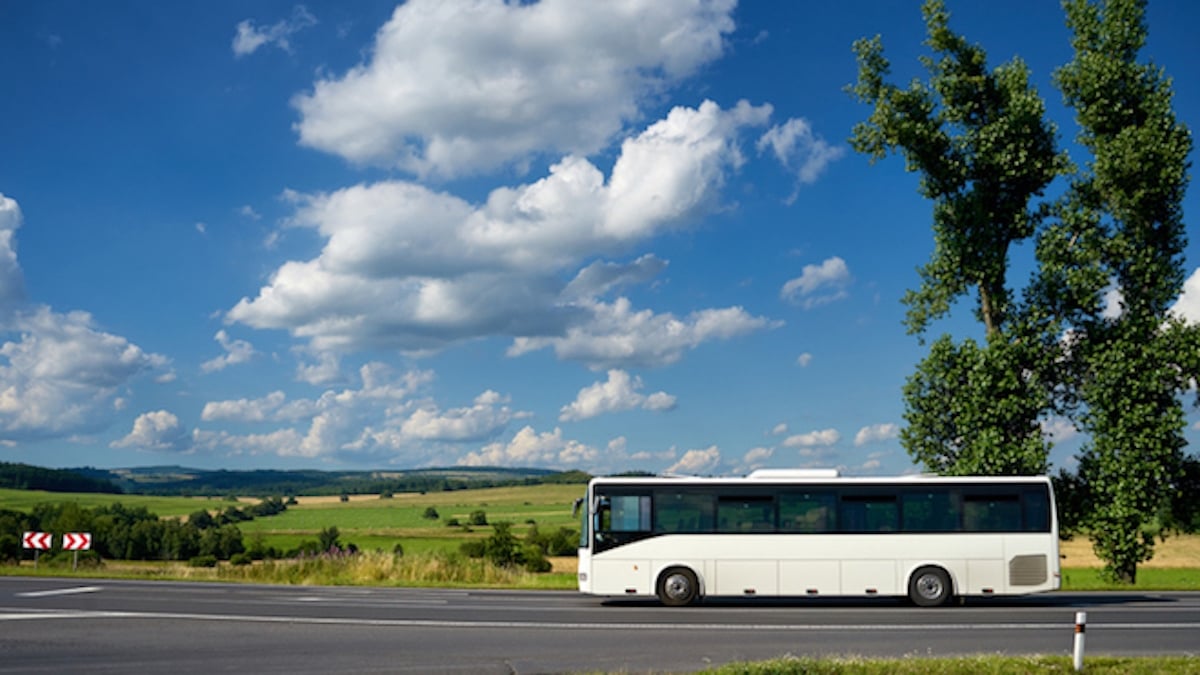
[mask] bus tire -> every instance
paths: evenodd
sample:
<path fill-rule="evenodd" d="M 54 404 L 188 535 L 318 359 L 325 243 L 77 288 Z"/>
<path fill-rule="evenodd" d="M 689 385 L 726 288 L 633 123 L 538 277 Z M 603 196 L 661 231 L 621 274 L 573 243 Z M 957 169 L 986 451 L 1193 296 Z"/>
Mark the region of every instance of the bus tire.
<path fill-rule="evenodd" d="M 953 595 L 953 588 L 949 574 L 941 567 L 928 566 L 917 569 L 910 578 L 908 589 L 908 596 L 915 605 L 923 607 L 934 607 L 943 605 L 949 602 Z"/>
<path fill-rule="evenodd" d="M 660 576 L 657 585 L 657 595 L 664 606 L 685 606 L 693 603 L 699 597 L 699 589 L 697 577 L 691 570 L 681 567 L 667 568 Z"/>

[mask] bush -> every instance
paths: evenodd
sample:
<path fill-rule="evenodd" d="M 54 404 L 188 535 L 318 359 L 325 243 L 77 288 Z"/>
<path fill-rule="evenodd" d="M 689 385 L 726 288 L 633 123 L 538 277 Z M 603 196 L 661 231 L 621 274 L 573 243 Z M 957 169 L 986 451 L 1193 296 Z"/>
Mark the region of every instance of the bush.
<path fill-rule="evenodd" d="M 252 558 L 249 554 L 243 553 L 234 554 L 230 559 L 230 564 L 237 566 L 242 566 L 252 564 Z"/>
<path fill-rule="evenodd" d="M 476 510 L 471 513 L 469 519 L 469 524 L 476 526 L 485 526 L 488 524 L 486 512 L 482 510 Z"/>
<path fill-rule="evenodd" d="M 451 518 L 445 522 L 448 527 L 458 527 L 461 525 L 460 521 L 456 518 Z"/>
<path fill-rule="evenodd" d="M 392 552 L 393 555 L 399 557 L 404 555 L 404 551 L 403 547 L 401 543 L 397 542 L 394 546 Z"/>
<path fill-rule="evenodd" d="M 436 520 L 440 517 L 438 512 L 435 507 L 430 506 L 425 509 L 422 515 L 422 518 L 432 520 Z"/>
<path fill-rule="evenodd" d="M 189 561 L 189 566 L 199 568 L 212 568 L 217 566 L 218 562 L 216 556 L 210 555 L 201 555 L 193 557 Z"/>

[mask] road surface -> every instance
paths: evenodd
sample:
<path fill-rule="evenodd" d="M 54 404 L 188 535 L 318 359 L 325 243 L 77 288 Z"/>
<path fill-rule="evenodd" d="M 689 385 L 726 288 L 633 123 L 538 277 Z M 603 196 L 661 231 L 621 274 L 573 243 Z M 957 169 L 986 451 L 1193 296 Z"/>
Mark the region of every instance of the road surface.
<path fill-rule="evenodd" d="M 1200 654 L 1200 593 L 1065 593 L 970 602 L 963 606 L 921 610 L 898 600 L 803 600 L 710 601 L 694 607 L 665 608 L 652 601 L 609 601 L 568 592 L 531 592 L 343 587 L 311 587 L 0 577 L 0 673 L 245 673 L 459 673 L 692 672 L 734 661 L 766 659 L 783 655 L 941 656 L 977 653 L 1070 654 L 1076 611 L 1087 611 L 1087 654 Z"/>

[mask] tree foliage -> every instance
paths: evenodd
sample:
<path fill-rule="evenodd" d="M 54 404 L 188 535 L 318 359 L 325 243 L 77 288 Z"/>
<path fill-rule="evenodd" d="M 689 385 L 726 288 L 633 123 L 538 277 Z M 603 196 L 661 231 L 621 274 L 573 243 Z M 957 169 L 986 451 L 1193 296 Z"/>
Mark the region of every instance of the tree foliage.
<path fill-rule="evenodd" d="M 1197 375 L 1200 356 L 1200 328 L 1172 317 L 1168 311 L 1183 289 L 1186 238 L 1181 204 L 1187 185 L 1191 134 L 1173 113 L 1171 82 L 1160 68 L 1137 60 L 1147 36 L 1144 0 L 1109 0 L 1099 6 L 1083 0 L 1071 0 L 1065 4 L 1075 58 L 1056 72 L 1056 80 L 1081 129 L 1078 139 L 1092 159 L 1075 177 L 1058 209 L 1062 221 L 1041 236 L 1036 298 L 1064 319 L 1074 333 L 1068 355 L 1074 376 L 1069 384 L 1072 398 L 1080 405 L 1078 424 L 1091 437 L 1081 456 L 1080 477 L 1093 496 L 1088 521 L 1097 551 L 1111 577 L 1133 584 L 1138 564 L 1152 557 L 1154 538 L 1147 525 L 1171 500 L 1182 471 L 1185 419 L 1180 396 Z"/>
<path fill-rule="evenodd" d="M 920 287 L 905 296 L 909 332 L 924 334 L 932 321 L 946 316 L 956 300 L 973 292 L 985 342 L 939 337 L 904 388 L 907 426 L 900 437 L 913 458 L 941 473 L 1041 473 L 1047 469 L 1048 446 L 1039 425 L 1051 412 L 1067 415 L 1090 439 L 1081 452 L 1078 474 L 1057 477 L 1071 525 L 1089 528 L 1111 577 L 1133 583 L 1137 565 L 1153 555 L 1153 521 L 1190 522 L 1179 496 L 1191 489 L 1183 455 L 1185 422 L 1180 395 L 1200 377 L 1200 329 L 1169 313 L 1183 287 L 1186 238 L 1181 203 L 1188 181 L 1191 132 L 1173 115 L 1171 82 L 1160 68 L 1137 60 L 1146 39 L 1145 0 L 1067 0 L 1064 5 L 1075 58 L 1055 73 L 1055 81 L 1078 120 L 1080 144 L 1091 158 L 1080 170 L 1053 146 L 1055 133 L 1019 59 L 988 71 L 983 50 L 951 32 L 942 0 L 928 0 L 923 7 L 933 56 L 922 58 L 930 79 L 901 88 L 885 81 L 890 69 L 878 37 L 855 43 L 860 75 L 852 91 L 874 109 L 869 119 L 854 128 L 854 148 L 877 159 L 897 150 L 921 177 L 920 192 L 933 202 L 934 252 L 920 272 Z M 1037 268 L 1022 293 L 1010 289 L 1006 280 L 1009 248 L 1035 236 Z M 1034 204 L 1057 176 L 1069 177 L 1063 196 L 1051 204 Z"/>
<path fill-rule="evenodd" d="M 1030 204 L 1067 165 L 1055 146 L 1056 127 L 1045 119 L 1045 104 L 1029 82 L 1028 68 L 1018 58 L 989 71 L 985 52 L 948 28 L 949 16 L 941 0 L 928 0 L 923 6 L 932 56 L 921 57 L 930 79 L 903 88 L 885 81 L 891 70 L 879 37 L 855 42 L 859 75 L 851 91 L 863 102 L 874 106 L 870 119 L 855 126 L 851 144 L 876 160 L 894 151 L 903 154 L 908 169 L 921 174 L 919 193 L 933 201 L 934 250 L 928 263 L 920 268 L 921 287 L 905 294 L 909 332 L 923 334 L 932 322 L 947 315 L 957 298 L 974 295 L 976 316 L 984 327 L 984 343 L 969 339 L 956 344 L 950 335 L 939 337 L 904 389 L 908 425 L 901 438 L 911 455 L 932 470 L 953 474 L 1024 474 L 1045 472 L 1048 449 L 1037 420 L 1052 405 L 1053 359 L 1047 359 L 1038 324 L 1019 312 L 1007 280 L 1010 248 L 1032 237 L 1044 213 Z"/>

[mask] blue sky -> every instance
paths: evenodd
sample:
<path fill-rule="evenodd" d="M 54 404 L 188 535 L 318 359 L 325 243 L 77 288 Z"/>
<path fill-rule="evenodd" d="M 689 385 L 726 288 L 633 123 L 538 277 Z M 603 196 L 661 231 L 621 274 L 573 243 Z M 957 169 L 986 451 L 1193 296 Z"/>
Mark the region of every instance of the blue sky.
<path fill-rule="evenodd" d="M 924 30 L 917 2 L 820 3 L 633 0 L 621 3 L 376 2 L 46 2 L 0 3 L 0 459 L 48 466 L 181 464 L 209 468 L 394 468 L 487 465 L 726 474 L 758 467 L 835 466 L 851 474 L 894 474 L 913 468 L 897 439 L 903 411 L 900 389 L 924 350 L 903 328 L 901 298 L 931 250 L 930 207 L 896 157 L 873 165 L 847 147 L 851 126 L 870 112 L 842 90 L 855 76 L 852 40 L 881 33 L 898 82 L 921 76 Z M 1061 8 L 1050 0 L 949 1 L 952 27 L 987 49 L 992 67 L 1019 54 L 1026 62 L 1073 159 L 1086 162 L 1050 73 L 1072 57 Z M 1200 128 L 1199 4 L 1158 0 L 1149 7 L 1150 40 L 1143 53 L 1174 77 L 1176 112 L 1193 129 Z M 1188 284 L 1176 310 L 1200 321 L 1200 244 L 1189 226 Z M 1047 420 L 1056 465 L 1067 467 L 1083 439 L 1059 420 Z M 968 302 L 929 333 L 976 334 Z M 1030 265 L 1028 247 L 1014 251 L 1011 285 L 1021 286 Z M 1200 415 L 1189 407 L 1188 439 L 1200 440 Z M 1195 188 L 1185 202 L 1186 218 L 1199 212 Z"/>

